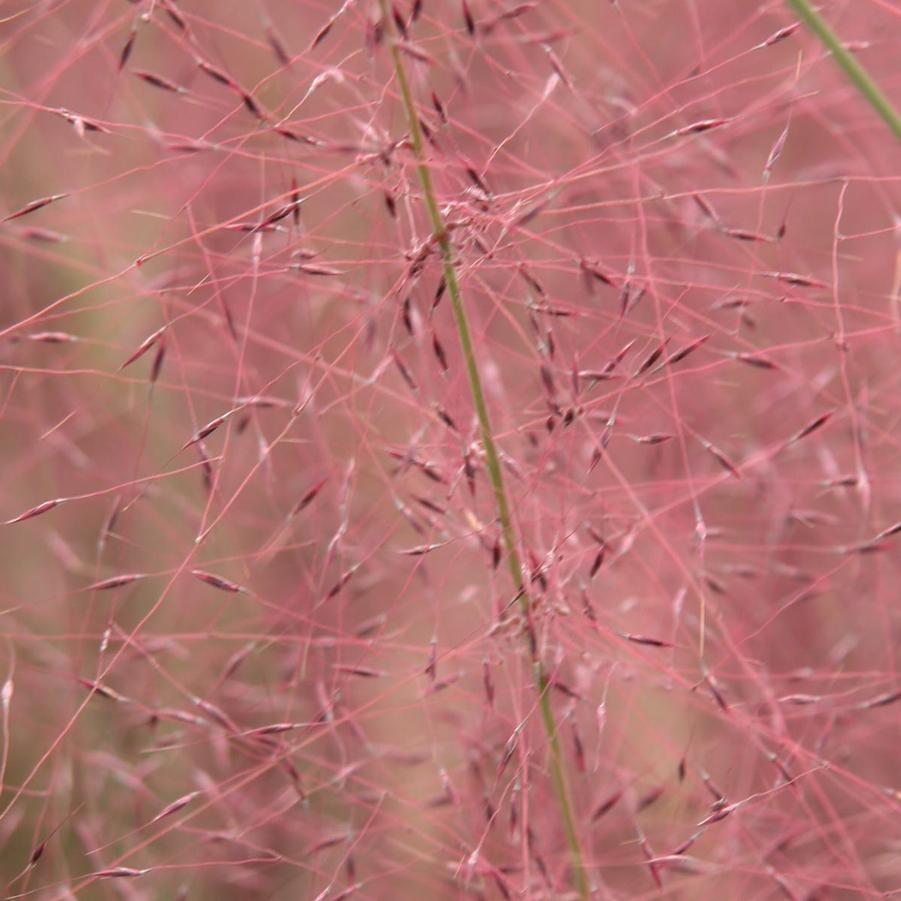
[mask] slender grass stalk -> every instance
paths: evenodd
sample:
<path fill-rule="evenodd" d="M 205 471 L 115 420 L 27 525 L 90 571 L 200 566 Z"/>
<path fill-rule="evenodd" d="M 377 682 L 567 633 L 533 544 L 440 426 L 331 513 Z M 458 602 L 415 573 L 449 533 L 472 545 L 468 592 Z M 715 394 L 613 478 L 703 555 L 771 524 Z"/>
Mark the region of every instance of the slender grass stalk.
<path fill-rule="evenodd" d="M 901 141 L 901 117 L 890 101 L 855 58 L 842 44 L 837 36 L 825 21 L 807 0 L 788 0 L 789 4 L 795 9 L 805 24 L 831 53 L 834 58 L 860 93 L 871 105 L 894 133 L 897 138 Z"/>
<path fill-rule="evenodd" d="M 581 898 L 589 899 L 590 892 L 572 807 L 558 730 L 549 694 L 549 681 L 538 652 L 531 623 L 531 601 L 523 575 L 509 503 L 472 340 L 467 314 L 462 299 L 452 244 L 437 201 L 430 170 L 427 164 L 422 130 L 401 51 L 394 32 L 391 53 L 408 123 L 419 177 L 431 226 L 442 257 L 445 282 L 453 310 L 460 346 L 465 362 L 473 401 L 479 423 L 482 441 L 512 581 L 527 627 L 527 639 L 543 726 L 547 737 L 551 777 L 569 847 L 575 885 Z M 382 16 L 392 30 L 394 25 L 387 0 L 380 0 Z"/>

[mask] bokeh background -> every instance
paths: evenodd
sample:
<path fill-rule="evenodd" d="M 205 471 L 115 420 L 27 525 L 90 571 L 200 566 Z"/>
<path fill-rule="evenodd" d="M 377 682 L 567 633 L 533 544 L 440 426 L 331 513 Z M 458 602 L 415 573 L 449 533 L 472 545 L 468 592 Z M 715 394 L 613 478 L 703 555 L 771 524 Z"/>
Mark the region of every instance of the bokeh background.
<path fill-rule="evenodd" d="M 0 519 L 0 583 L 0 873 L 7 898 L 564 898 L 573 885 L 522 628 L 505 564 L 466 374 L 423 207 L 401 101 L 377 4 L 274 0 L 7 0 L 0 14 L 0 268 Z M 513 3 L 443 0 L 394 4 L 440 202 L 447 220 L 526 566 L 540 653 L 548 671 L 581 842 L 597 898 L 818 899 L 886 898 L 901 889 L 897 683 L 899 467 L 899 144 L 784 4 L 713 0 Z M 899 8 L 881 0 L 826 3 L 822 12 L 892 99 L 899 100 Z M 36 200 L 65 195 L 14 218 Z"/>

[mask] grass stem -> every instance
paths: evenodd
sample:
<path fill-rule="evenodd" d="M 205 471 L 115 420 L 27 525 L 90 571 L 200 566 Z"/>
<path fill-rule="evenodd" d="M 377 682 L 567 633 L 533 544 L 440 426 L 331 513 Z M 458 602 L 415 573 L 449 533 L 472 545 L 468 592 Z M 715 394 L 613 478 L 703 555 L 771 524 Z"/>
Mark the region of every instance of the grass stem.
<path fill-rule="evenodd" d="M 856 59 L 843 45 L 837 36 L 826 22 L 807 0 L 788 0 L 806 25 L 830 52 L 860 93 L 878 113 L 899 140 L 901 140 L 901 117 L 891 102 Z"/>
<path fill-rule="evenodd" d="M 486 458 L 486 462 L 512 581 L 527 627 L 527 639 L 542 722 L 547 738 L 551 778 L 569 848 L 575 886 L 582 900 L 591 896 L 573 813 L 562 750 L 549 692 L 549 681 L 538 651 L 531 623 L 531 601 L 523 574 L 510 507 L 486 402 L 467 315 L 462 299 L 452 244 L 439 207 L 426 155 L 423 133 L 396 33 L 390 50 L 408 123 L 418 173 L 431 226 L 442 257 L 445 282 L 453 310 L 461 351 L 464 358 Z M 393 21 L 387 0 L 380 0 L 383 18 L 393 29 Z"/>

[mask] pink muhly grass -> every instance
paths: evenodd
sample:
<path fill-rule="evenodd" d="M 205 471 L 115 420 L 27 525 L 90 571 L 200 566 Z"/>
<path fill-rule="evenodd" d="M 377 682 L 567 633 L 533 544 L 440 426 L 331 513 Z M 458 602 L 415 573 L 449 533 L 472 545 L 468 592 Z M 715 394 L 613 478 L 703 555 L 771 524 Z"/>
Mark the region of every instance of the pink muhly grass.
<path fill-rule="evenodd" d="M 896 632 L 900 544 L 897 363 L 901 321 L 901 203 L 893 4 L 548 2 L 504 0 L 252 0 L 233 4 L 204 0 L 20 3 L 5 14 L 0 403 L 3 598 L 0 652 L 0 868 L 9 897 L 337 898 L 882 898 L 898 890 L 901 792 L 894 749 L 901 690 Z"/>

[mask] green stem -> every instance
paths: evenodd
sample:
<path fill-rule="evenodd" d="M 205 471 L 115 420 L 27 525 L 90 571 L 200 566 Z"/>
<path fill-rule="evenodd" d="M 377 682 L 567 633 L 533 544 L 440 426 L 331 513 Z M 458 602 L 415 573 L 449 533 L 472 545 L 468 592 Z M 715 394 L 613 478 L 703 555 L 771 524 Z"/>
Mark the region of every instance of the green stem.
<path fill-rule="evenodd" d="M 829 51 L 861 94 L 871 105 L 882 118 L 900 141 L 901 139 L 901 117 L 890 101 L 855 58 L 842 44 L 837 36 L 825 21 L 807 0 L 788 0 L 789 4 L 795 9 L 803 21 Z"/>
<path fill-rule="evenodd" d="M 569 847 L 576 887 L 582 900 L 591 896 L 571 803 L 562 749 L 549 693 L 549 681 L 537 649 L 531 623 L 531 601 L 523 575 L 509 503 L 472 340 L 467 314 L 462 300 L 452 244 L 438 204 L 430 170 L 427 163 L 423 134 L 396 34 L 391 50 L 395 70 L 408 122 L 417 169 L 432 230 L 441 253 L 446 287 L 451 303 L 479 426 L 511 577 L 527 627 L 527 639 L 542 721 L 547 738 L 551 777 Z M 383 19 L 393 28 L 393 20 L 386 0 L 380 0 Z"/>

